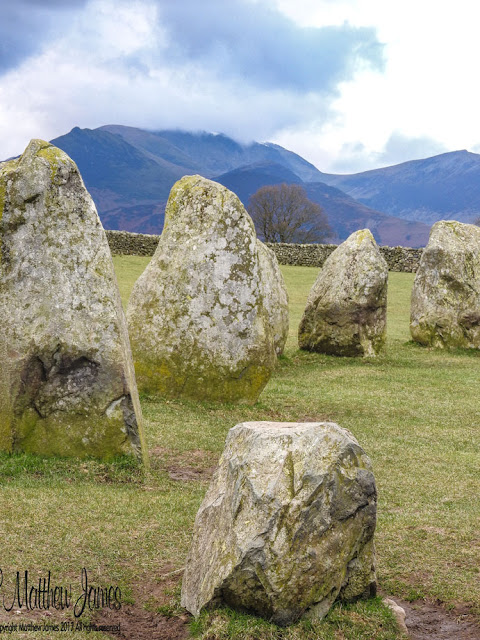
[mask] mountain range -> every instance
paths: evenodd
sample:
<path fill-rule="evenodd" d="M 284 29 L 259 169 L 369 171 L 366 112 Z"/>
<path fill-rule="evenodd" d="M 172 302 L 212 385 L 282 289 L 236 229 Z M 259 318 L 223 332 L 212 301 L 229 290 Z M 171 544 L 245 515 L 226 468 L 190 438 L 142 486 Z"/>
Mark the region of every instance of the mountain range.
<path fill-rule="evenodd" d="M 336 175 L 322 174 L 323 181 L 344 191 L 354 198 L 366 205 L 405 219 L 420 221 L 431 224 L 441 219 L 454 219 L 465 222 L 471 222 L 480 216 L 480 155 L 465 150 L 446 153 L 422 160 L 415 160 L 384 168 L 348 175 Z"/>
<path fill-rule="evenodd" d="M 429 227 L 435 220 L 451 218 L 469 222 L 480 215 L 480 155 L 461 151 L 351 175 L 338 175 L 323 173 L 300 156 L 273 143 L 241 144 L 222 134 L 173 130 L 151 131 L 117 125 L 108 125 L 93 129 L 76 128 L 50 142 L 64 150 L 77 163 L 86 185 L 94 200 L 105 228 L 148 233 L 161 233 L 164 210 L 172 184 L 184 175 L 197 173 L 217 181 L 235 192 L 246 206 L 251 195 L 260 187 L 268 184 L 295 183 L 304 187 L 310 199 L 321 205 L 327 215 L 334 234 L 332 241 L 342 240 L 358 228 L 370 228 L 379 243 L 388 245 L 423 246 L 428 239 Z"/>

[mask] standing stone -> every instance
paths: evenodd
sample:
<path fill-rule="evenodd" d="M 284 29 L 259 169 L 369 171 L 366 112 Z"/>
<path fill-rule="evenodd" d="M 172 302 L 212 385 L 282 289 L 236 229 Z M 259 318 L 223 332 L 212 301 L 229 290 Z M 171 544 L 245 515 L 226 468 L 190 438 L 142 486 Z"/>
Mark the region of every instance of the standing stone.
<path fill-rule="evenodd" d="M 333 423 L 288 423 L 255 422 L 240 424 L 230 430 L 219 465 L 195 520 L 193 541 L 186 564 L 182 587 L 182 605 L 197 617 L 202 609 L 225 604 L 237 609 L 250 611 L 283 626 L 304 616 L 322 618 L 337 599 L 346 602 L 375 594 L 375 553 L 373 539 L 376 522 L 376 487 L 369 460 L 351 433 Z"/>
<path fill-rule="evenodd" d="M 20 158 L 0 165 L 0 239 L 1 243 L 0 292 L 0 448 L 5 451 L 19 451 L 47 455 L 109 458 L 123 454 L 144 455 L 141 415 L 126 326 L 108 244 L 94 205 L 85 187 L 75 164 L 64 152 L 41 140 L 32 140 Z"/>
<path fill-rule="evenodd" d="M 288 337 L 289 329 L 289 319 L 288 296 L 287 290 L 284 281 L 275 253 L 259 240 L 257 240 L 257 245 L 261 274 L 261 282 L 264 289 L 263 293 L 265 306 L 269 317 L 273 332 L 273 338 L 277 357 L 282 354 Z"/>
<path fill-rule="evenodd" d="M 386 338 L 386 315 L 388 268 L 371 233 L 367 228 L 354 233 L 327 258 L 321 271 L 309 294 L 305 311 L 299 327 L 299 345 L 301 349 L 341 356 L 376 356 L 384 345 Z"/>
<path fill-rule="evenodd" d="M 156 251 L 148 266 L 135 285 L 127 308 L 127 317 L 139 388 L 147 392 L 170 396 L 181 395 L 198 400 L 239 401 L 254 403 L 269 379 L 276 362 L 275 343 L 275 322 L 271 320 L 264 292 L 278 288 L 275 283 L 262 283 L 262 277 L 270 277 L 270 272 L 262 266 L 268 260 L 259 257 L 260 251 L 252 221 L 237 196 L 221 185 L 198 176 L 185 176 L 172 187 L 165 214 L 165 225 Z"/>
<path fill-rule="evenodd" d="M 410 330 L 413 340 L 423 345 L 442 348 L 453 347 L 480 349 L 480 228 L 474 225 L 451 221 L 441 221 L 433 224 L 428 244 L 423 252 L 412 290 Z"/>

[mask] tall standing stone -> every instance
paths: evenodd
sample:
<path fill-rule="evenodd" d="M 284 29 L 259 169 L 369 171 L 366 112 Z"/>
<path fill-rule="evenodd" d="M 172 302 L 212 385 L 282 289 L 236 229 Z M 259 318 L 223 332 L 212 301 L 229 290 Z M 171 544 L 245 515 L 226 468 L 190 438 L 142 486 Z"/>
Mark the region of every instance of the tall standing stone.
<path fill-rule="evenodd" d="M 410 329 L 413 340 L 425 346 L 440 347 L 480 348 L 480 228 L 474 225 L 451 221 L 440 221 L 433 225 L 428 243 L 423 252 L 419 267 L 416 274 L 412 291 Z"/>
<path fill-rule="evenodd" d="M 282 625 L 294 622 L 303 615 L 322 619 L 336 600 L 347 602 L 374 594 L 376 589 L 374 535 L 376 520 L 376 487 L 369 459 L 350 432 L 333 423 L 284 423 L 256 422 L 240 424 L 230 430 L 219 465 L 196 517 L 192 544 L 187 560 L 182 587 L 182 605 L 197 617 L 204 608 L 222 605 L 250 611 Z"/>
<path fill-rule="evenodd" d="M 47 455 L 109 458 L 123 454 L 146 457 L 143 439 L 141 416 L 126 325 L 107 240 L 92 200 L 86 190 L 76 165 L 64 152 L 41 140 L 32 140 L 20 158 L 0 165 L 0 239 L 1 243 L 0 292 L 0 448 L 5 451 L 22 451 Z"/>
<path fill-rule="evenodd" d="M 275 253 L 259 240 L 257 240 L 257 246 L 260 265 L 260 276 L 263 289 L 264 302 L 270 322 L 272 327 L 275 350 L 278 357 L 282 354 L 288 337 L 289 329 L 289 317 L 288 294 L 280 268 Z"/>
<path fill-rule="evenodd" d="M 348 239 L 332 252 L 326 260 L 310 292 L 299 329 L 299 345 L 301 349 L 341 356 L 376 356 L 383 347 L 386 339 L 386 319 L 388 268 L 370 231 L 366 229 L 351 234 Z"/>
<path fill-rule="evenodd" d="M 168 396 L 183 396 L 199 400 L 238 401 L 255 402 L 270 377 L 276 361 L 275 323 L 266 293 L 278 289 L 277 284 L 261 281 L 275 276 L 274 268 L 264 268 L 267 261 L 257 241 L 253 223 L 237 196 L 221 185 L 198 176 L 185 176 L 172 187 L 165 214 L 165 225 L 156 251 L 148 266 L 135 285 L 128 305 L 127 316 L 139 389 Z"/>

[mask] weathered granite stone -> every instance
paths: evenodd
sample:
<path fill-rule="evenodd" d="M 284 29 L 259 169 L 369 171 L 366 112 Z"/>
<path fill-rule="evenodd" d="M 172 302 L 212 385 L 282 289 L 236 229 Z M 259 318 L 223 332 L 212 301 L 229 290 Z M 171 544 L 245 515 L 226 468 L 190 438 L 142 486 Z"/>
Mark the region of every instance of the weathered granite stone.
<path fill-rule="evenodd" d="M 0 239 L 1 243 L 0 290 L 0 448 L 5 451 L 23 451 L 47 455 L 109 458 L 122 454 L 143 454 L 141 416 L 126 325 L 107 241 L 95 208 L 75 164 L 64 152 L 41 140 L 32 140 L 20 159 L 0 165 Z"/>
<path fill-rule="evenodd" d="M 193 541 L 186 564 L 182 587 L 182 605 L 197 617 L 202 609 L 223 604 L 260 615 L 282 625 L 295 621 L 304 615 L 321 619 L 336 600 L 349 601 L 374 594 L 376 582 L 373 538 L 376 522 L 376 487 L 369 460 L 351 433 L 333 423 L 288 423 L 254 422 L 240 424 L 230 430 L 219 465 L 195 520 Z"/>
<path fill-rule="evenodd" d="M 328 257 L 311 290 L 299 329 L 299 345 L 301 349 L 341 356 L 376 356 L 384 345 L 386 337 L 386 313 L 388 270 L 386 263 L 380 252 L 370 231 L 366 229 L 354 233 Z"/>
<path fill-rule="evenodd" d="M 474 225 L 451 221 L 440 221 L 433 225 L 428 244 L 424 251 L 415 279 L 412 291 L 410 329 L 413 340 L 425 346 L 440 347 L 480 348 L 480 228 Z"/>
<path fill-rule="evenodd" d="M 260 263 L 260 277 L 262 285 L 264 289 L 263 294 L 264 302 L 273 331 L 273 337 L 276 352 L 278 356 L 282 354 L 288 337 L 289 329 L 289 319 L 288 296 L 287 289 L 274 252 L 259 240 L 257 240 L 258 255 Z"/>
<path fill-rule="evenodd" d="M 267 273 L 260 263 L 258 246 L 253 223 L 237 196 L 219 184 L 198 176 L 185 176 L 173 186 L 166 209 L 164 230 L 155 254 L 144 272 L 135 285 L 127 309 L 128 324 L 139 388 L 144 391 L 169 396 L 181 395 L 195 399 L 255 402 L 270 377 L 276 361 L 274 333 L 264 292 L 275 287 L 261 282 L 261 277 Z"/>

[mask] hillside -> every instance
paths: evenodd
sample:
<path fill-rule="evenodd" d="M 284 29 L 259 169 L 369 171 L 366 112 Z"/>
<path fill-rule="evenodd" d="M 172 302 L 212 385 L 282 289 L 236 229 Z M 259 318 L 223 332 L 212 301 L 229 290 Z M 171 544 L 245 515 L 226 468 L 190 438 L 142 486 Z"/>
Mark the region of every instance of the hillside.
<path fill-rule="evenodd" d="M 175 164 L 190 168 L 192 172 L 197 171 L 208 177 L 227 172 L 240 166 L 261 162 L 271 162 L 281 164 L 291 170 L 303 180 L 321 180 L 323 174 L 311 164 L 298 155 L 271 143 L 261 143 L 255 142 L 243 145 L 224 135 L 204 132 L 189 132 L 177 130 L 166 130 L 155 132 L 150 132 L 135 128 L 116 125 L 106 125 L 100 129 L 120 136 L 137 148 L 151 153 L 157 157 L 163 158 Z"/>
<path fill-rule="evenodd" d="M 184 175 L 198 173 L 209 178 L 216 179 L 235 191 L 246 205 L 251 194 L 264 184 L 277 184 L 283 182 L 304 184 L 310 197 L 324 208 L 337 239 L 344 240 L 351 231 L 365 227 L 371 228 L 380 243 L 410 246 L 424 245 L 428 237 L 428 227 L 421 223 L 408 223 L 370 208 L 339 189 L 325 184 L 325 175 L 300 156 L 277 145 L 269 143 L 241 144 L 224 135 L 201 132 L 197 133 L 169 130 L 153 132 L 119 125 L 107 125 L 94 130 L 75 128 L 67 134 L 54 139 L 52 143 L 64 150 L 74 159 L 96 204 L 105 228 L 158 234 L 162 231 L 164 209 L 172 184 Z"/>
<path fill-rule="evenodd" d="M 343 190 L 352 197 L 368 206 L 399 217 L 433 224 L 437 220 L 453 218 L 465 222 L 471 222 L 480 215 L 480 155 L 464 151 L 456 151 L 421 160 L 416 160 L 389 167 L 348 175 L 338 175 L 322 174 L 322 181 Z"/>
<path fill-rule="evenodd" d="M 425 245 L 428 240 L 429 227 L 425 224 L 399 219 L 374 210 L 358 202 L 341 190 L 321 182 L 303 182 L 292 172 L 280 165 L 269 163 L 260 163 L 239 168 L 214 178 L 219 182 L 236 193 L 245 205 L 250 197 L 260 187 L 269 184 L 279 184 L 283 182 L 302 184 L 309 198 L 320 205 L 328 213 L 329 221 L 338 237 L 344 240 L 352 231 L 367 227 L 372 231 L 378 243 L 393 246 L 397 245 L 417 247 Z"/>

